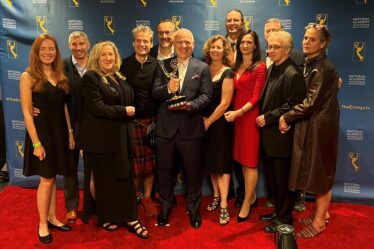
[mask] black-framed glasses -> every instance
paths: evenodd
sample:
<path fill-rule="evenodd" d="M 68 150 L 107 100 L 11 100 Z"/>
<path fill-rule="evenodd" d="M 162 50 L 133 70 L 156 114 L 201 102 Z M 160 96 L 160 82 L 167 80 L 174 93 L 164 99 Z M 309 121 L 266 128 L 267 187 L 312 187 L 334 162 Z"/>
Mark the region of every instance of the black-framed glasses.
<path fill-rule="evenodd" d="M 308 23 L 306 27 L 305 25 L 305 28 L 306 30 L 313 27 L 314 28 L 317 30 L 326 29 L 327 29 L 327 26 L 325 25 L 320 24 L 316 23 Z"/>

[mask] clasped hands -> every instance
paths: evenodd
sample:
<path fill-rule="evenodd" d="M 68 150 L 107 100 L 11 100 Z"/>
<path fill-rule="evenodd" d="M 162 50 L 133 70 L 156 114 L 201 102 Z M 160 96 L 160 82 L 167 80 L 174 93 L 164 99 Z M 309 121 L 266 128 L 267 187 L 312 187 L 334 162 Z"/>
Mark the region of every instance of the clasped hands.
<path fill-rule="evenodd" d="M 281 133 L 282 134 L 283 134 L 290 130 L 291 126 L 288 125 L 285 120 L 283 116 L 282 115 L 279 119 L 279 121 L 278 128 Z M 261 128 L 265 126 L 266 125 L 266 121 L 264 115 L 261 115 L 257 117 L 256 120 L 257 125 Z"/>

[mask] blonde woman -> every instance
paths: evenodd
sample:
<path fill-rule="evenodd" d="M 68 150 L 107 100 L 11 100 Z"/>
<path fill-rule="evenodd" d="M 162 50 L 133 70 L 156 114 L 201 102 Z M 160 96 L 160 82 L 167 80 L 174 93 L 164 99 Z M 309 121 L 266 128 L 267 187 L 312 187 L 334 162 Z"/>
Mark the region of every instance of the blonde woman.
<path fill-rule="evenodd" d="M 96 43 L 90 53 L 88 64 L 88 71 L 83 75 L 81 87 L 84 108 L 80 128 L 78 135 L 79 147 L 85 151 L 85 167 L 92 169 L 95 183 L 95 197 L 98 222 L 106 231 L 115 231 L 121 223 L 125 223 L 129 231 L 144 239 L 149 237 L 147 229 L 138 220 L 135 188 L 134 184 L 131 136 L 132 132 L 131 121 L 135 113 L 135 109 L 133 105 L 133 91 L 122 75 L 118 72 L 122 61 L 117 48 L 114 43 L 107 41 Z"/>

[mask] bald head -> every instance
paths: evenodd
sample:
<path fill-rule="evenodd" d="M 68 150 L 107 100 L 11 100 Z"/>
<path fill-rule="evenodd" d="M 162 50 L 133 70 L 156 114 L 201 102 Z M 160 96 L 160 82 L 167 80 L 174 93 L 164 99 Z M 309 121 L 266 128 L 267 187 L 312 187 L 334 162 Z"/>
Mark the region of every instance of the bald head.
<path fill-rule="evenodd" d="M 176 31 L 174 39 L 174 43 L 175 51 L 177 56 L 179 60 L 184 60 L 192 56 L 192 54 L 194 47 L 194 38 L 192 32 L 187 29 L 183 28 Z"/>

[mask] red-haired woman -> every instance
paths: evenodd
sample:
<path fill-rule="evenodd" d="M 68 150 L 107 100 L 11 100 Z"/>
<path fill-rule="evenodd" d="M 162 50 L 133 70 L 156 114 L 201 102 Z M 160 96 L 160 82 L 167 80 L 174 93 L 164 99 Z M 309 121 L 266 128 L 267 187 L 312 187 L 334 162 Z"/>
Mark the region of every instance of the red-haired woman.
<path fill-rule="evenodd" d="M 40 181 L 37 192 L 37 204 L 39 215 L 38 238 L 43 243 L 49 243 L 53 240 L 48 228 L 54 228 L 61 231 L 70 231 L 71 227 L 59 221 L 56 216 L 56 174 L 64 175 L 67 162 L 66 158 L 68 149 L 74 149 L 74 140 L 69 116 L 65 102 L 65 97 L 68 91 L 68 83 L 66 78 L 63 73 L 61 56 L 55 38 L 46 34 L 37 37 L 32 46 L 29 59 L 30 65 L 22 75 L 20 82 L 20 90 L 21 104 L 27 131 L 25 140 L 24 173 L 25 176 L 40 175 Z M 37 116 L 33 116 L 33 107 L 38 108 L 40 112 Z"/>

